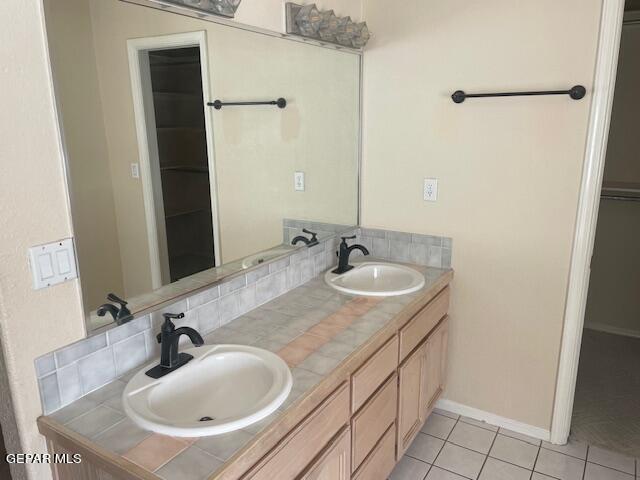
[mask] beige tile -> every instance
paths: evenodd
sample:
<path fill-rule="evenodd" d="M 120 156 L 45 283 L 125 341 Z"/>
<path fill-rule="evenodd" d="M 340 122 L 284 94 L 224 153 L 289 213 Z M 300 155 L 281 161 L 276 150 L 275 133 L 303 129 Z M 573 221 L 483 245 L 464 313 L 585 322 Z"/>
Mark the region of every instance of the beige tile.
<path fill-rule="evenodd" d="M 435 461 L 434 465 L 466 477 L 475 479 L 479 474 L 485 459 L 485 455 L 464 448 L 450 443 L 446 443 Z"/>
<path fill-rule="evenodd" d="M 157 434 L 153 434 L 134 447 L 123 455 L 124 457 L 149 471 L 153 472 L 171 460 L 181 452 L 188 448 L 188 443 L 175 438 Z"/>
<path fill-rule="evenodd" d="M 608 468 L 603 466 L 590 463 L 587 463 L 584 478 L 584 480 L 633 480 L 634 476 L 620 471 Z"/>
<path fill-rule="evenodd" d="M 498 434 L 489 454 L 490 456 L 519 466 L 531 470 L 533 469 L 535 463 L 539 448 L 535 446 L 517 439 Z"/>
<path fill-rule="evenodd" d="M 529 480 L 532 472 L 529 470 L 492 458 L 488 458 L 484 466 L 480 475 L 479 480 Z"/>
<path fill-rule="evenodd" d="M 461 476 L 457 474 L 447 471 L 435 466 L 433 466 L 429 472 L 425 480 L 467 480 L 466 477 Z"/>
<path fill-rule="evenodd" d="M 552 477 L 542 474 L 538 472 L 533 472 L 531 479 L 532 480 L 557 480 Z"/>
<path fill-rule="evenodd" d="M 323 321 L 309 329 L 307 332 L 308 334 L 315 335 L 329 339 L 331 339 L 341 332 L 347 328 L 348 326 L 331 324 L 331 323 Z"/>
<path fill-rule="evenodd" d="M 587 444 L 580 442 L 574 440 L 570 438 L 567 444 L 563 445 L 555 445 L 545 441 L 542 442 L 542 447 L 545 449 L 550 450 L 568 455 L 585 460 L 587 455 Z"/>
<path fill-rule="evenodd" d="M 177 456 L 156 472 L 160 477 L 166 480 L 172 480 L 176 479 L 185 480 L 205 480 L 215 471 L 222 466 L 223 462 L 196 447 L 192 446 Z"/>
<path fill-rule="evenodd" d="M 485 454 L 489 452 L 496 433 L 491 431 L 480 428 L 466 423 L 458 422 L 449 436 L 448 441 L 457 445 Z"/>
<path fill-rule="evenodd" d="M 390 475 L 389 480 L 423 480 L 431 466 L 428 464 L 410 457 L 404 456 L 396 466 Z"/>
<path fill-rule="evenodd" d="M 444 444 L 444 440 L 428 435 L 421 433 L 419 433 L 414 440 L 405 454 L 407 455 L 430 464 L 433 463 Z"/>
<path fill-rule="evenodd" d="M 635 474 L 635 460 L 630 457 L 594 446 L 590 446 L 588 453 L 588 462 L 590 462 L 617 470 L 630 474 Z"/>
<path fill-rule="evenodd" d="M 320 375 L 327 375 L 337 367 L 340 362 L 340 360 L 324 356 L 316 352 L 308 356 L 298 367 Z"/>
<path fill-rule="evenodd" d="M 456 420 L 433 413 L 428 418 L 421 430 L 424 433 L 443 439 L 447 439 L 454 427 Z"/>
<path fill-rule="evenodd" d="M 536 446 L 541 446 L 541 440 L 530 436 L 526 435 L 504 428 L 500 428 L 499 433 L 505 436 L 517 439 Z"/>
<path fill-rule="evenodd" d="M 498 427 L 490 424 L 484 421 L 473 419 L 469 417 L 461 416 L 460 421 L 465 423 L 479 427 L 488 430 L 496 432 L 498 431 Z"/>
<path fill-rule="evenodd" d="M 571 456 L 542 448 L 539 453 L 535 467 L 535 471 L 554 477 L 560 480 L 581 480 L 585 466 L 585 461 Z"/>
<path fill-rule="evenodd" d="M 304 334 L 298 337 L 282 349 L 278 351 L 278 355 L 291 367 L 295 366 L 301 363 L 311 354 L 327 342 L 327 339 L 312 335 Z"/>

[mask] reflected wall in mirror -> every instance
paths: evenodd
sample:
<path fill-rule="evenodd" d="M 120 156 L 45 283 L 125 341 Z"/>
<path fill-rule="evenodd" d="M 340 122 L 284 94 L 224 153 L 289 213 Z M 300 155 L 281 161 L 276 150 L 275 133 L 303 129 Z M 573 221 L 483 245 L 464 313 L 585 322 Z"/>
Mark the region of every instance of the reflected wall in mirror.
<path fill-rule="evenodd" d="M 129 300 L 133 314 L 173 298 L 289 250 L 294 234 L 305 225 L 320 229 L 322 234 L 331 235 L 343 225 L 358 224 L 358 190 L 360 57 L 353 53 L 318 47 L 274 36 L 116 0 L 44 0 L 45 12 L 56 94 L 66 154 L 77 253 L 85 309 L 90 319 L 111 291 Z M 207 102 L 274 100 L 282 96 L 288 106 L 238 106 L 213 109 Z M 104 323 L 95 317 L 88 329 Z"/>

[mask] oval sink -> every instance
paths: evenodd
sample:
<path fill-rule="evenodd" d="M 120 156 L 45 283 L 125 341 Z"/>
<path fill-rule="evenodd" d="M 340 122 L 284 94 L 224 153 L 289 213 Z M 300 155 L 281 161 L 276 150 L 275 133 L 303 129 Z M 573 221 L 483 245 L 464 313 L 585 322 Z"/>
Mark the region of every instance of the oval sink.
<path fill-rule="evenodd" d="M 291 247 L 278 247 L 273 249 L 250 256 L 246 258 L 242 261 L 242 268 L 247 269 L 265 262 L 277 257 L 283 255 L 292 251 L 294 249 Z"/>
<path fill-rule="evenodd" d="M 184 350 L 195 357 L 188 364 L 159 379 L 153 379 L 145 375 L 150 366 L 143 369 L 130 380 L 123 393 L 123 403 L 126 414 L 142 428 L 163 434 L 181 437 L 196 437 L 218 435 L 243 428 L 264 418 L 274 412 L 289 395 L 292 385 L 292 376 L 286 363 L 274 353 L 254 347 L 238 345 L 210 345 Z"/>
<path fill-rule="evenodd" d="M 411 293 L 421 289 L 425 283 L 424 276 L 414 269 L 402 265 L 379 262 L 364 262 L 356 265 L 352 270 L 340 275 L 328 271 L 325 275 L 325 282 L 336 290 L 353 295 L 376 296 L 396 296 Z"/>

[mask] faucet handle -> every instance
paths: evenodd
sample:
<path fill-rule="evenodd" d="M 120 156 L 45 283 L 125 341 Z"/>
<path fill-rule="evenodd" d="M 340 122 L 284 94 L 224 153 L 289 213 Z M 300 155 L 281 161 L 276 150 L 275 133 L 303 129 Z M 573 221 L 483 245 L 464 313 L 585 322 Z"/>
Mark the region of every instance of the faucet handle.
<path fill-rule="evenodd" d="M 352 235 L 354 236 L 343 236 L 341 237 L 342 241 L 346 243 L 346 240 L 352 240 L 357 238 L 357 235 Z"/>
<path fill-rule="evenodd" d="M 303 232 L 312 236 L 311 241 L 317 240 L 317 233 L 309 230 L 305 228 L 303 228 Z"/>
<path fill-rule="evenodd" d="M 163 313 L 162 315 L 166 321 L 173 319 L 180 319 L 184 318 L 185 314 L 183 313 L 176 314 L 170 313 Z"/>
<path fill-rule="evenodd" d="M 109 293 L 107 296 L 107 300 L 111 301 L 112 302 L 117 303 L 122 307 L 127 306 L 128 302 L 120 298 L 113 293 Z"/>

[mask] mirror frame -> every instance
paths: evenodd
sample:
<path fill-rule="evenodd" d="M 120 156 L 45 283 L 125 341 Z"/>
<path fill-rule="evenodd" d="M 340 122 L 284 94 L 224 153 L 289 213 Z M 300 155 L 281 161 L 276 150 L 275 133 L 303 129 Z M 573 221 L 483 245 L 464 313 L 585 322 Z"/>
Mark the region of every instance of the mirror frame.
<path fill-rule="evenodd" d="M 321 241 L 338 238 L 342 233 L 351 231 L 360 227 L 362 211 L 362 184 L 363 116 L 363 50 L 351 48 L 253 26 L 215 15 L 209 15 L 172 4 L 165 4 L 160 0 L 118 0 L 123 2 L 164 11 L 179 15 L 191 17 L 237 29 L 328 49 L 336 50 L 358 56 L 358 92 L 359 102 L 357 115 L 358 121 L 358 128 L 356 168 L 357 186 L 356 184 L 357 208 L 356 224 L 352 226 L 345 225 L 343 230 L 338 230 L 332 235 L 324 237 Z M 195 287 L 185 287 L 184 291 L 170 295 L 157 302 L 136 310 L 132 309 L 133 319 L 155 312 L 197 294 L 264 266 L 294 255 L 302 249 L 310 247 L 303 245 L 294 247 L 291 251 L 249 268 L 231 268 L 237 261 L 224 264 L 205 271 L 220 269 L 219 276 L 211 282 Z M 47 39 L 47 56 L 51 90 L 54 96 L 55 110 L 54 115 L 59 137 L 60 147 L 64 159 L 65 185 L 71 218 L 72 230 L 75 240 L 75 231 L 73 217 L 73 203 L 71 198 L 69 156 L 65 141 L 61 112 L 62 108 L 56 90 L 55 78 L 53 74 L 53 65 Z M 84 305 L 84 300 L 81 295 L 86 337 L 90 337 L 107 331 L 118 326 L 114 321 L 97 326 L 91 323 L 91 315 L 87 315 Z M 178 283 L 174 282 L 147 293 L 152 293 Z M 82 279 L 78 277 L 79 287 L 82 291 Z M 44 10 L 44 0 L 40 1 Z M 225 267 L 231 270 L 224 272 Z M 279 247 L 275 244 L 272 248 Z M 45 32 L 47 26 L 45 21 Z M 76 258 L 78 264 L 80 259 Z"/>

